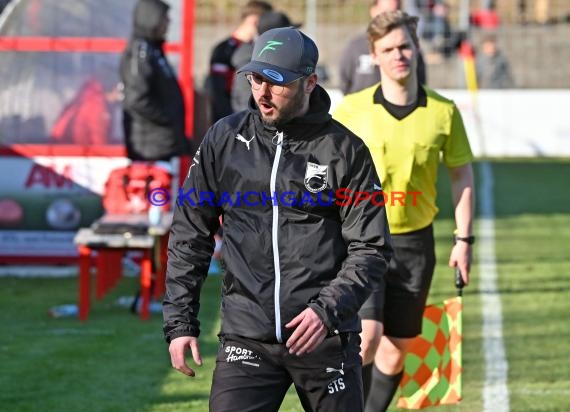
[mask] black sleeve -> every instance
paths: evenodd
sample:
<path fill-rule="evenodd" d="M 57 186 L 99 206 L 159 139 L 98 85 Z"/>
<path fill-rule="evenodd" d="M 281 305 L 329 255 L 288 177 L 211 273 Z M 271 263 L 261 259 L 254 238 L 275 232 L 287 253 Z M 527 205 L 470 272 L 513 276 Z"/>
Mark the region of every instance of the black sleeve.
<path fill-rule="evenodd" d="M 375 206 L 372 201 L 368 200 L 356 205 L 352 204 L 340 207 L 340 216 L 342 223 L 342 232 L 344 240 L 348 246 L 348 254 L 337 277 L 327 286 L 322 289 L 317 299 L 309 304 L 324 322 L 330 330 L 335 330 L 340 323 L 355 316 L 360 308 L 372 291 L 378 289 L 387 270 L 392 254 L 390 235 L 384 206 Z M 351 190 L 353 194 L 357 191 L 367 192 L 371 194 L 379 190 L 380 184 L 369 151 L 363 143 L 357 150 L 351 162 L 351 167 L 347 183 L 344 187 Z"/>
<path fill-rule="evenodd" d="M 233 113 L 231 105 L 231 92 L 227 90 L 228 82 L 228 76 L 233 76 L 233 70 L 232 70 L 225 73 L 211 72 L 208 79 L 208 88 L 210 96 L 212 108 L 212 121 L 215 122 L 220 119 Z"/>
<path fill-rule="evenodd" d="M 249 83 L 245 77 L 245 73 L 239 73 L 234 76 L 231 92 L 231 101 L 232 111 L 236 112 L 247 109 L 250 97 L 251 97 L 251 89 Z M 253 43 L 243 43 L 236 50 L 232 57 L 232 65 L 237 69 L 238 69 L 247 64 L 251 59 L 253 48 Z"/>
<path fill-rule="evenodd" d="M 210 128 L 195 156 L 182 190 L 178 197 L 169 239 L 165 297 L 163 301 L 164 332 L 167 343 L 179 336 L 200 336 L 198 317 L 201 287 L 206 277 L 214 247 L 214 235 L 219 226 L 220 208 L 206 202 L 200 204 L 200 193 L 213 192 L 217 199 L 215 171 L 213 165 L 213 132 Z"/>
<path fill-rule="evenodd" d="M 154 123 L 162 125 L 167 125 L 171 123 L 171 120 L 166 112 L 158 102 L 154 95 L 157 93 L 153 88 L 157 69 L 154 65 L 152 59 L 153 50 L 147 46 L 143 45 L 135 45 L 133 53 L 127 61 L 123 69 L 124 85 L 124 100 L 123 104 L 126 111 L 133 115 L 146 119 Z"/>
<path fill-rule="evenodd" d="M 206 85 L 211 102 L 212 110 L 212 118 L 213 122 L 233 113 L 231 105 L 231 89 L 235 72 L 235 68 L 231 62 L 232 57 L 236 49 L 227 40 L 215 46 L 210 61 L 210 70 Z"/>
<path fill-rule="evenodd" d="M 251 89 L 249 84 L 247 80 L 242 73 L 235 77 L 233 85 L 231 94 L 231 98 L 232 110 L 235 112 L 246 110 L 248 106 L 249 100 L 251 96 Z"/>

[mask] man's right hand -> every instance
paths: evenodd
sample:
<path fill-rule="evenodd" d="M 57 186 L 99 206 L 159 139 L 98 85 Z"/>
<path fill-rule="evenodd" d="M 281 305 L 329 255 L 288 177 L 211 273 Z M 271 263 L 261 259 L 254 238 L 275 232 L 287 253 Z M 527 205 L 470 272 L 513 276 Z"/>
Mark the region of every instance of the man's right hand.
<path fill-rule="evenodd" d="M 187 349 L 190 349 L 194 361 L 198 366 L 202 366 L 202 361 L 199 348 L 198 338 L 189 336 L 184 336 L 173 339 L 170 344 L 169 349 L 172 367 L 182 373 L 188 376 L 192 377 L 196 376 L 194 370 L 190 368 L 186 362 L 185 355 Z"/>

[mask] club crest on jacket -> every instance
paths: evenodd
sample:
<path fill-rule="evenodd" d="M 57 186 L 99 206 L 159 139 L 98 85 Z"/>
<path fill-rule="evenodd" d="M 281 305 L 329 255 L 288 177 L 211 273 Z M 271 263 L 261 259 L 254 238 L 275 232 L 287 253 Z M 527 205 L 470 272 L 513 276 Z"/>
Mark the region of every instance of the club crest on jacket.
<path fill-rule="evenodd" d="M 305 186 L 310 192 L 315 193 L 319 192 L 323 190 L 327 187 L 328 179 L 328 166 L 316 164 L 317 163 L 308 162 L 307 164 L 305 176 L 304 181 Z"/>

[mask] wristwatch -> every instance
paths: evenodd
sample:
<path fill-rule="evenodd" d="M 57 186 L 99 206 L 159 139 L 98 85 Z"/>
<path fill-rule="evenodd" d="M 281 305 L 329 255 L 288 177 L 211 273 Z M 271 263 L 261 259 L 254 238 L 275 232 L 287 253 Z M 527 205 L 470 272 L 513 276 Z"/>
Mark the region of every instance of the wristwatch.
<path fill-rule="evenodd" d="M 455 236 L 455 240 L 458 241 L 462 241 L 467 243 L 470 245 L 474 244 L 475 242 L 475 236 L 473 235 L 472 235 L 465 237 Z"/>

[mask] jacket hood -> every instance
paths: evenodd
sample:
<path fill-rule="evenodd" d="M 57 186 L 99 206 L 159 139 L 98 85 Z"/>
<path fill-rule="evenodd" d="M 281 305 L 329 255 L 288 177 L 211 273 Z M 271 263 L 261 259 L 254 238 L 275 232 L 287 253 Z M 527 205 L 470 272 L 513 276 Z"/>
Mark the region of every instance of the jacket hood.
<path fill-rule="evenodd" d="M 153 42 L 162 41 L 163 39 L 157 34 L 157 30 L 162 21 L 166 16 L 169 9 L 169 5 L 160 0 L 139 0 L 134 11 L 134 37 L 144 39 Z"/>
<path fill-rule="evenodd" d="M 309 109 L 303 116 L 297 117 L 284 124 L 272 128 L 264 125 L 263 128 L 269 131 L 282 130 L 286 132 L 289 137 L 298 138 L 305 136 L 312 135 L 308 129 L 312 126 L 320 128 L 327 124 L 331 119 L 329 112 L 331 105 L 331 100 L 324 88 L 317 84 L 310 96 Z M 248 109 L 262 125 L 262 120 L 261 115 L 252 95 L 249 101 L 249 105 Z"/>

